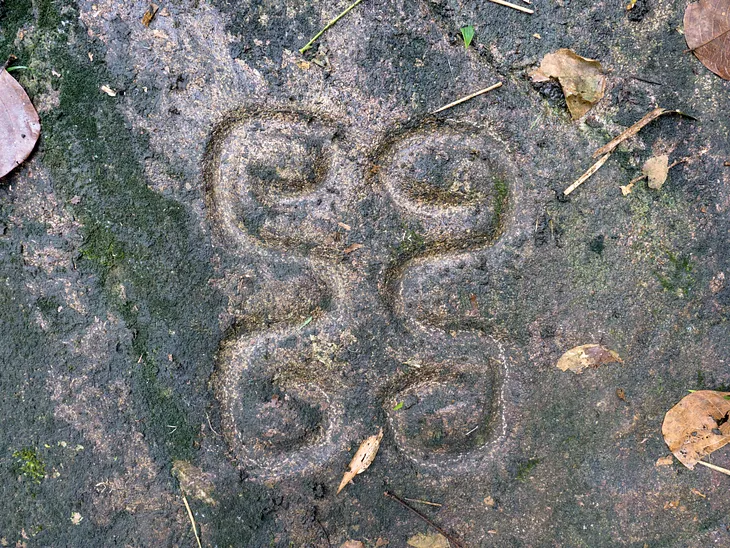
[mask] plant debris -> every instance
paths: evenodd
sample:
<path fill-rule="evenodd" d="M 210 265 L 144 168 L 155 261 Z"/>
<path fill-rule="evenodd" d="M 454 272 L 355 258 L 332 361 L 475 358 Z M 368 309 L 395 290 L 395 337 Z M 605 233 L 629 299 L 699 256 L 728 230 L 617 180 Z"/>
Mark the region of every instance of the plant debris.
<path fill-rule="evenodd" d="M 673 456 L 671 455 L 666 455 L 668 456 L 661 457 L 656 461 L 655 465 L 656 467 L 671 466 L 673 462 Z"/>
<path fill-rule="evenodd" d="M 326 24 L 324 28 L 320 31 L 304 46 L 299 50 L 300 54 L 303 54 L 311 48 L 315 41 L 342 18 L 359 4 L 363 1 L 361 0 L 357 0 L 353 3 L 328 23 Z"/>
<path fill-rule="evenodd" d="M 349 254 L 363 247 L 363 245 L 359 243 L 354 243 L 349 246 L 343 250 L 343 253 L 348 254 Z"/>
<path fill-rule="evenodd" d="M 381 427 L 379 433 L 369 437 L 363 441 L 349 465 L 349 471 L 345 473 L 337 491 L 338 495 L 346 485 L 357 475 L 365 471 L 372 463 L 378 451 L 383 435 L 383 431 Z"/>
<path fill-rule="evenodd" d="M 141 19 L 142 24 L 146 27 L 149 27 L 150 24 L 159 10 L 159 6 L 153 3 L 151 3 Z"/>
<path fill-rule="evenodd" d="M 730 442 L 730 393 L 707 390 L 694 391 L 686 396 L 666 413 L 662 427 L 662 433 L 666 444 L 677 459 L 688 468 L 693 469 L 697 463 L 708 465 L 700 460 Z"/>
<path fill-rule="evenodd" d="M 574 348 L 564 353 L 557 363 L 557 367 L 563 371 L 571 371 L 577 374 L 581 373 L 588 368 L 596 368 L 601 365 L 615 362 L 624 363 L 617 353 L 602 346 L 597 344 L 586 344 Z"/>
<path fill-rule="evenodd" d="M 694 118 L 677 110 L 669 110 L 662 108 L 656 108 L 647 114 L 634 124 L 608 143 L 594 152 L 593 157 L 601 156 L 591 167 L 564 191 L 564 195 L 567 196 L 594 174 L 608 159 L 613 151 L 619 144 L 638 133 L 641 129 L 660 116 L 667 114 L 677 114 L 694 119 Z M 632 184 L 644 177 L 642 176 L 624 187 L 620 188 L 625 196 L 631 192 Z M 675 162 L 670 168 L 681 162 Z"/>
<path fill-rule="evenodd" d="M 363 542 L 355 540 L 347 540 L 339 547 L 342 548 L 365 548 L 365 546 Z"/>
<path fill-rule="evenodd" d="M 504 6 L 529 14 L 533 14 L 534 10 L 530 9 L 501 0 L 488 0 L 494 3 Z"/>
<path fill-rule="evenodd" d="M 689 4 L 685 10 L 684 19 L 685 38 L 689 48 L 705 67 L 724 79 L 730 80 L 730 57 L 728 53 L 730 49 L 730 5 L 727 0 L 702 0 L 698 2 Z"/>
<path fill-rule="evenodd" d="M 40 134 L 40 121 L 37 113 L 24 89 L 3 67 L 0 71 L 0 121 L 0 177 L 3 177 L 19 165 L 31 154 Z"/>
<path fill-rule="evenodd" d="M 648 113 L 638 121 L 624 131 L 618 136 L 605 145 L 594 152 L 592 157 L 595 158 L 610 153 L 622 142 L 635 135 L 644 127 L 654 120 L 663 115 L 670 114 L 677 114 L 687 116 L 687 115 L 677 110 L 669 110 L 659 107 Z"/>
<path fill-rule="evenodd" d="M 580 118 L 604 96 L 606 81 L 601 64 L 596 60 L 585 58 L 566 48 L 563 48 L 544 56 L 539 67 L 530 74 L 532 82 L 546 82 L 554 79 L 560 83 L 569 110 L 574 120 Z"/>
<path fill-rule="evenodd" d="M 650 158 L 645 163 L 642 169 L 643 174 L 648 178 L 648 187 L 654 190 L 660 190 L 667 178 L 669 170 L 669 160 L 668 155 L 664 154 Z"/>
<path fill-rule="evenodd" d="M 432 527 L 452 544 L 458 548 L 463 548 L 462 544 L 423 514 L 409 505 L 402 499 L 393 493 L 386 491 L 383 496 L 394 500 L 417 516 L 426 523 Z"/>
<path fill-rule="evenodd" d="M 472 41 L 475 33 L 473 26 L 469 25 L 461 28 L 460 30 L 464 41 L 465 49 L 469 49 L 468 48 Z"/>
<path fill-rule="evenodd" d="M 115 97 L 117 94 L 117 92 L 108 86 L 103 84 L 100 88 L 101 91 L 107 94 L 107 95 L 111 97 Z"/>
<path fill-rule="evenodd" d="M 407 545 L 416 548 L 450 548 L 450 544 L 447 538 L 438 533 L 429 534 L 419 533 L 407 539 Z"/>
<path fill-rule="evenodd" d="M 502 81 L 497 83 L 459 99 L 440 108 L 432 112 L 431 114 L 436 114 L 458 105 L 474 98 L 478 96 L 498 88 L 502 86 Z"/>

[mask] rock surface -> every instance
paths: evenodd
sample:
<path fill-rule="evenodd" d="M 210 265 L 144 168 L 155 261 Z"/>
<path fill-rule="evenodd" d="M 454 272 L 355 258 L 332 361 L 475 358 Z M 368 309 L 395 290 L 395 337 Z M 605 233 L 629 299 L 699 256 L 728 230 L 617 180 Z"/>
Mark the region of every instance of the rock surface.
<path fill-rule="evenodd" d="M 0 536 L 12 546 L 191 546 L 194 541 L 174 467 L 190 471 L 183 482 L 204 546 L 338 546 L 351 539 L 369 546 L 401 546 L 426 527 L 382 492 L 442 503 L 421 510 L 468 546 L 703 546 L 729 544 L 727 483 L 709 471 L 653 465 L 668 452 L 661 435 L 662 416 L 691 389 L 728 390 L 729 245 L 729 86 L 687 53 L 681 30 L 685 2 L 638 0 L 634 7 L 581 0 L 533 1 L 534 16 L 480 0 L 366 0 L 332 28 L 303 57 L 297 51 L 348 3 L 315 0 L 186 0 L 162 5 L 148 28 L 140 21 L 149 5 L 138 1 L 5 0 L 0 6 L 0 59 L 13 54 L 30 69 L 14 73 L 40 113 L 43 132 L 35 154 L 0 182 L 0 479 L 3 491 Z M 528 76 L 544 55 L 563 47 L 600 62 L 607 71 L 606 96 L 583 118 L 573 123 L 557 84 L 532 84 Z M 664 115 L 618 148 L 604 167 L 566 200 L 560 192 L 592 163 L 591 153 L 656 106 L 684 111 L 698 120 Z M 565 350 L 592 342 L 618 352 L 624 363 L 572 375 L 554 367 Z M 337 497 L 334 490 L 360 442 L 381 427 L 385 433 L 375 462 Z M 659 193 L 639 183 L 627 197 L 618 188 L 639 175 L 645 160 L 659 154 L 688 161 L 673 168 Z M 428 112 L 497 81 L 503 87 L 431 118 Z M 458 28 L 473 24 L 476 37 L 466 51 Z M 715 458 L 728 466 L 730 453 L 723 448 Z"/>

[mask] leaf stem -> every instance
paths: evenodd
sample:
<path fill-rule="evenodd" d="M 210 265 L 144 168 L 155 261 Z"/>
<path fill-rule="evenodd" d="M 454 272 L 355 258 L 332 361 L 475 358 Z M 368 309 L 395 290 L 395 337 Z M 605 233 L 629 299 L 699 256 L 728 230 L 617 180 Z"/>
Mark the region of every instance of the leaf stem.
<path fill-rule="evenodd" d="M 302 54 L 309 50 L 312 46 L 314 42 L 338 21 L 348 13 L 359 4 L 363 1 L 361 0 L 357 0 L 337 16 L 333 19 L 320 31 L 305 45 L 298 51 Z"/>

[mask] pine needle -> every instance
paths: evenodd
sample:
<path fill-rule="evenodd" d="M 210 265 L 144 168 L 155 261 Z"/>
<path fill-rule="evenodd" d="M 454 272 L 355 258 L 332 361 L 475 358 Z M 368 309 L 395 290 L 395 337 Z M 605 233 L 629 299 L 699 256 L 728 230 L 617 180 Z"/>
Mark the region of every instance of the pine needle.
<path fill-rule="evenodd" d="M 303 47 L 299 51 L 302 55 L 311 48 L 314 42 L 343 17 L 359 4 L 363 1 L 361 0 L 357 0 L 347 8 L 332 20 L 319 32 Z"/>

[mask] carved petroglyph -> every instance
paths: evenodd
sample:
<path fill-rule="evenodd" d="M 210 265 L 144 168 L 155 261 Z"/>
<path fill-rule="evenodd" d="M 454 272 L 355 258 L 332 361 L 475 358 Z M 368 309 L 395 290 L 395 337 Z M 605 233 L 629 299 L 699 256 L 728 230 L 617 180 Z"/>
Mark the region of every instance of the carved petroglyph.
<path fill-rule="evenodd" d="M 386 433 L 407 458 L 426 469 L 457 472 L 491 456 L 507 433 L 505 388 L 510 376 L 503 345 L 484 332 L 485 318 L 470 322 L 476 312 L 467 294 L 466 309 L 438 279 L 453 270 L 479 274 L 500 261 L 492 246 L 505 231 L 513 171 L 495 152 L 500 149 L 491 135 L 455 125 L 423 122 L 389 133 L 379 146 L 352 147 L 337 123 L 299 111 L 238 111 L 229 116 L 212 135 L 206 167 L 208 205 L 212 222 L 229 249 L 243 260 L 290 266 L 296 274 L 249 283 L 253 289 L 239 302 L 238 328 L 222 343 L 214 385 L 221 408 L 223 434 L 237 463 L 258 478 L 275 478 L 314 470 L 324 465 L 361 435 L 346 412 L 352 398 L 373 398 L 380 404 L 390 429 Z M 410 365 L 406 371 L 352 379 L 347 358 L 340 355 L 344 345 L 366 345 L 351 334 L 362 327 L 363 317 L 389 327 L 391 334 L 384 337 L 385 352 Z M 333 255 L 339 218 L 356 217 L 369 193 L 389 204 L 389 212 L 376 217 L 358 216 L 371 238 L 356 262 L 344 261 L 343 246 Z M 379 226 L 385 218 L 413 228 L 409 246 L 393 249 L 391 231 Z M 327 302 L 301 326 L 293 324 L 294 310 L 311 309 L 315 302 Z M 352 150 L 372 149 L 369 168 L 352 155 Z M 373 354 L 369 369 L 377 370 L 382 359 Z"/>

